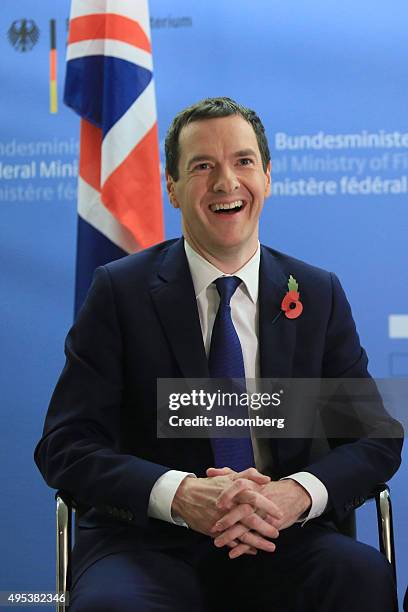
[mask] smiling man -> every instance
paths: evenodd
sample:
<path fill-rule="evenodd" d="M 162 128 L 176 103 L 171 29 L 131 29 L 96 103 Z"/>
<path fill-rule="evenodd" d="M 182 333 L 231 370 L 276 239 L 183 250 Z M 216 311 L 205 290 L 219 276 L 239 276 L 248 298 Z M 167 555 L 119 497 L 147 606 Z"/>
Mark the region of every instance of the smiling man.
<path fill-rule="evenodd" d="M 341 534 L 338 527 L 366 498 L 376 483 L 390 478 L 400 463 L 401 439 L 322 440 L 317 449 L 310 439 L 272 441 L 250 437 L 233 440 L 157 439 L 156 431 L 157 378 L 278 378 L 368 378 L 367 358 L 358 338 L 348 302 L 335 275 L 258 244 L 259 218 L 271 185 L 271 161 L 263 124 L 254 112 L 225 97 L 201 101 L 177 114 L 166 137 L 166 181 L 171 204 L 181 210 L 183 236 L 98 269 L 86 302 L 68 336 L 66 346 L 67 362 L 51 401 L 43 436 L 36 449 L 36 461 L 50 486 L 68 490 L 82 507 L 73 558 L 72 612 L 113 611 L 278 612 L 391 612 L 397 610 L 395 587 L 389 564 L 378 551 Z M 281 305 L 290 277 L 299 283 L 303 310 L 296 318 L 283 315 Z"/>
<path fill-rule="evenodd" d="M 206 260 L 223 271 L 232 274 L 245 265 L 257 251 L 259 219 L 265 199 L 269 194 L 271 178 L 270 173 L 271 165 L 267 148 L 263 159 L 252 125 L 239 114 L 225 117 L 191 122 L 184 126 L 179 135 L 178 149 L 179 153 L 178 165 L 167 172 L 167 183 L 170 200 L 175 207 L 181 209 L 184 237 L 191 247 Z"/>

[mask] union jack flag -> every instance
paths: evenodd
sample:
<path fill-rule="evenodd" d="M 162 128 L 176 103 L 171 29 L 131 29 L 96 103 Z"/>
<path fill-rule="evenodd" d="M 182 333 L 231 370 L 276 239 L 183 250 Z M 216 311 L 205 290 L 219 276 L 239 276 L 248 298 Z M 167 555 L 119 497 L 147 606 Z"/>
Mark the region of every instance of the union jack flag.
<path fill-rule="evenodd" d="M 147 0 L 73 0 L 71 6 L 64 102 L 81 116 L 81 125 L 78 194 L 78 228 L 75 307 L 76 313 L 83 301 L 90 284 L 95 267 L 163 240 L 163 225 L 158 134 L 150 38 L 150 26 Z"/>

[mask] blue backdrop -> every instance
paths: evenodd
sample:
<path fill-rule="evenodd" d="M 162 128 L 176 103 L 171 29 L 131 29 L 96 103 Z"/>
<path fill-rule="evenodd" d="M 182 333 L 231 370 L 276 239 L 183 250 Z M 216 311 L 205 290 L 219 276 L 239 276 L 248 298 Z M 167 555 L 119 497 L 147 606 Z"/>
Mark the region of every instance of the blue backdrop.
<path fill-rule="evenodd" d="M 351 303 L 361 338 L 370 358 L 371 372 L 377 377 L 408 377 L 408 285 L 407 281 L 408 179 L 408 74 L 406 69 L 408 5 L 405 0 L 391 0 L 387 3 L 323 0 L 312 3 L 234 0 L 208 0 L 204 2 L 151 0 L 150 5 L 161 153 L 166 129 L 177 110 L 205 96 L 227 95 L 256 109 L 265 123 L 273 156 L 274 194 L 266 203 L 261 230 L 262 241 L 300 258 L 338 273 Z M 2 129 L 0 139 L 1 390 L 1 470 L 0 538 L 2 543 L 0 590 L 48 590 L 54 588 L 54 498 L 33 465 L 32 452 L 40 433 L 50 394 L 63 363 L 63 339 L 72 321 L 76 218 L 76 186 L 79 121 L 62 103 L 65 44 L 70 1 L 33 0 L 3 0 L 0 21 L 0 112 Z M 405 589 L 408 577 L 408 502 L 404 494 L 407 478 L 405 466 L 392 481 L 400 590 Z M 55 19 L 58 60 L 58 113 L 50 113 L 49 94 L 50 22 Z M 359 537 L 374 544 L 377 529 L 372 505 L 359 510 Z M 180 216 L 165 200 L 166 238 L 180 235 Z"/>

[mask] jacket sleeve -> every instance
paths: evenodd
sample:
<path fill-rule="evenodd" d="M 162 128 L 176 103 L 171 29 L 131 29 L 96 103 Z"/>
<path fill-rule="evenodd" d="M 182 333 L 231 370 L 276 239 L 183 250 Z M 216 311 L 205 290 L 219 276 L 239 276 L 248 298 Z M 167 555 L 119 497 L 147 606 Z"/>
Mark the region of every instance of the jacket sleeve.
<path fill-rule="evenodd" d="M 118 452 L 123 381 L 122 337 L 109 273 L 106 268 L 102 267 L 97 270 L 87 299 L 67 337 L 65 346 L 66 362 L 52 397 L 46 418 L 43 435 L 35 450 L 35 460 L 46 482 L 52 487 L 66 490 L 79 502 L 103 510 L 128 522 L 143 525 L 148 521 L 147 511 L 151 489 L 157 479 L 170 468 Z"/>
<path fill-rule="evenodd" d="M 350 511 L 362 505 L 377 484 L 389 480 L 399 467 L 401 459 L 403 428 L 389 416 L 382 404 L 381 398 L 378 396 L 377 408 L 379 412 L 379 424 L 388 421 L 394 437 L 381 437 L 384 431 L 382 427 L 378 426 L 378 438 L 375 429 L 370 433 L 370 437 L 335 439 L 329 438 L 330 452 L 304 469 L 313 474 L 321 480 L 328 490 L 329 498 L 328 510 L 333 511 L 337 520 L 342 521 Z M 336 276 L 332 274 L 332 310 L 327 329 L 322 369 L 322 378 L 338 378 L 347 379 L 370 378 L 367 368 L 368 361 L 365 352 L 360 345 L 350 307 L 343 290 Z"/>

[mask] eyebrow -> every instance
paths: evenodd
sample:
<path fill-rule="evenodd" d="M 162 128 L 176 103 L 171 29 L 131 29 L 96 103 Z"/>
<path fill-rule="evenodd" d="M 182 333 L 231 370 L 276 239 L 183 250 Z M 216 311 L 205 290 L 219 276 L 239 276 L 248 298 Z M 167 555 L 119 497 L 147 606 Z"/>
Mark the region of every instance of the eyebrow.
<path fill-rule="evenodd" d="M 188 168 L 197 163 L 205 161 L 216 161 L 214 157 L 210 155 L 206 155 L 200 154 L 202 155 L 197 155 L 191 158 L 188 163 Z M 241 150 L 237 151 L 232 156 L 236 158 L 252 156 L 257 157 L 257 154 L 255 150 L 251 148 Z"/>
<path fill-rule="evenodd" d="M 257 156 L 257 152 L 253 149 L 252 148 L 248 148 L 236 152 L 234 155 L 236 157 L 240 157 Z"/>

